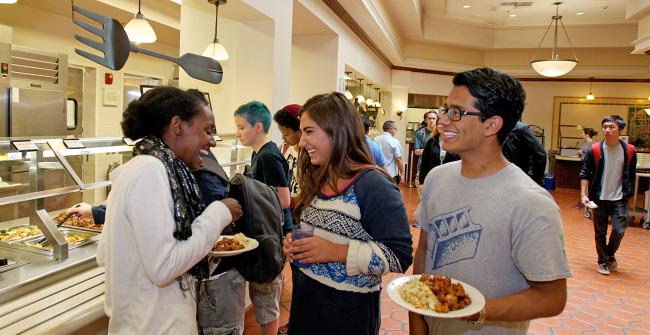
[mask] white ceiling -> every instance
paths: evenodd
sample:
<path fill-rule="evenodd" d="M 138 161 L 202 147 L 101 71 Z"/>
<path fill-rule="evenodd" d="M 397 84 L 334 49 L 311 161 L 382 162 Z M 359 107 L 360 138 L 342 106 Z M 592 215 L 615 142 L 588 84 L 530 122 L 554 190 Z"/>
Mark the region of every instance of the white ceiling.
<path fill-rule="evenodd" d="M 556 7 L 553 0 L 524 0 L 520 1 L 494 0 L 421 0 L 423 14 L 426 19 L 434 19 L 445 18 L 450 20 L 498 26 L 530 26 L 547 25 L 551 22 L 551 18 L 556 12 Z M 565 0 L 559 7 L 559 15 L 563 16 L 563 21 L 566 26 L 591 24 L 622 24 L 627 23 L 625 16 L 626 0 Z M 576 13 L 583 13 L 581 16 Z"/>

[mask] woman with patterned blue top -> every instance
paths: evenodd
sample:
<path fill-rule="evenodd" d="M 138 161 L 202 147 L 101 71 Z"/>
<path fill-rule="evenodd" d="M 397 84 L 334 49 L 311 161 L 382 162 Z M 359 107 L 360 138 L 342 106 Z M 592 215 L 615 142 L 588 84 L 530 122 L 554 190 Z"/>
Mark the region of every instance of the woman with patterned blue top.
<path fill-rule="evenodd" d="M 382 275 L 392 272 L 404 272 L 412 262 L 412 242 L 403 201 L 398 188 L 384 171 L 374 166 L 365 142 L 361 120 L 354 107 L 342 94 L 334 92 L 315 96 L 308 100 L 301 111 L 300 126 L 302 133 L 299 144 L 301 150 L 298 161 L 298 176 L 301 192 L 296 200 L 295 217 L 300 224 L 314 227 L 314 236 L 295 240 L 290 232 L 284 239 L 284 251 L 288 258 L 300 265 L 292 268 L 293 291 L 288 334 L 378 334 L 380 327 L 380 296 Z"/>

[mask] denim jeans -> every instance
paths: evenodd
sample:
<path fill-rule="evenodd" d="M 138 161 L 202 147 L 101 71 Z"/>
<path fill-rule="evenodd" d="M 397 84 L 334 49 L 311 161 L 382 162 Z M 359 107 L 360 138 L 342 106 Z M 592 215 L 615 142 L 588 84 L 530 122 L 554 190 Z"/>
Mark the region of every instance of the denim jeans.
<path fill-rule="evenodd" d="M 627 226 L 627 199 L 611 201 L 599 200 L 594 200 L 598 207 L 593 210 L 593 219 L 595 235 L 595 241 L 599 264 L 605 263 L 609 258 L 614 256 L 619 247 Z M 611 216 L 612 223 L 612 230 L 609 238 L 609 242 L 607 241 L 608 219 Z"/>
<path fill-rule="evenodd" d="M 244 325 L 245 301 L 245 292 L 246 282 L 236 269 L 232 269 L 213 280 L 208 280 L 202 284 L 200 300 L 197 308 L 199 323 L 205 335 L 243 335 Z"/>

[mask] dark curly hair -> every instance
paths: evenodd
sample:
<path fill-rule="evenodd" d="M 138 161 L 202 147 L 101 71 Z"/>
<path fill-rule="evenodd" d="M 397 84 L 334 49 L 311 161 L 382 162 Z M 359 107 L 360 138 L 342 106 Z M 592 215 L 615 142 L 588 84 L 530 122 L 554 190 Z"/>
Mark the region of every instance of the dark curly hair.
<path fill-rule="evenodd" d="M 453 80 L 454 86 L 463 86 L 467 87 L 472 96 L 476 99 L 475 106 L 484 115 L 479 118 L 484 121 L 491 117 L 498 116 L 503 119 L 503 126 L 499 131 L 497 135 L 498 141 L 502 144 L 510 131 L 514 128 L 516 122 L 520 120 L 524 108 L 526 96 L 525 92 L 519 81 L 508 75 L 489 68 L 480 68 L 456 74 Z"/>
<path fill-rule="evenodd" d="M 134 140 L 142 138 L 146 136 L 152 135 L 160 138 L 165 128 L 171 121 L 174 116 L 178 116 L 184 121 L 188 121 L 198 114 L 201 108 L 205 104 L 196 95 L 174 87 L 164 86 L 159 86 L 148 91 L 137 100 L 130 102 L 122 115 L 122 119 L 121 126 L 124 136 Z"/>
<path fill-rule="evenodd" d="M 290 112 L 284 109 L 281 109 L 274 114 L 273 119 L 277 124 L 283 127 L 292 129 L 294 131 L 300 130 L 300 120 L 292 115 Z"/>

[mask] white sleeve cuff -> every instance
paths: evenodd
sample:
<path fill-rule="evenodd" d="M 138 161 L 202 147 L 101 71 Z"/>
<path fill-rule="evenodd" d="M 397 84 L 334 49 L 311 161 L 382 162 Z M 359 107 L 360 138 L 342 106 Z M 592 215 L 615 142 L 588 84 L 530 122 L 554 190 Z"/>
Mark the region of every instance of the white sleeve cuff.
<path fill-rule="evenodd" d="M 355 240 L 351 240 L 348 247 L 348 251 L 346 263 L 347 275 L 352 276 L 362 274 L 368 274 L 368 270 L 373 250 L 370 243 L 366 243 L 361 241 Z"/>

